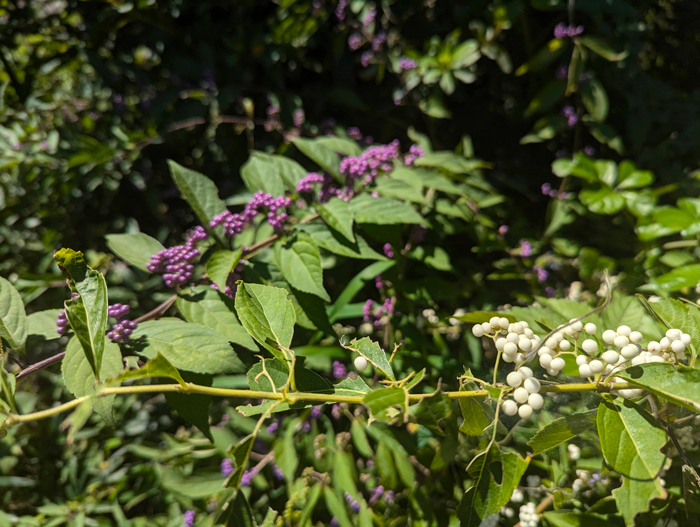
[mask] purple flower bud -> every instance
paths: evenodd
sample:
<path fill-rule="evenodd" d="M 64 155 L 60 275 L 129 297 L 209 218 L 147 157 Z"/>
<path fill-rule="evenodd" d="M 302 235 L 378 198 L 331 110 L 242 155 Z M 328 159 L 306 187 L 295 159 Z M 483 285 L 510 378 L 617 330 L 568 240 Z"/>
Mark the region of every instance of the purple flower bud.
<path fill-rule="evenodd" d="M 532 255 L 533 249 L 532 245 L 531 244 L 528 240 L 522 239 L 520 243 L 520 256 L 523 257 L 528 257 Z"/>
<path fill-rule="evenodd" d="M 196 513 L 192 510 L 189 510 L 184 513 L 183 522 L 184 527 L 192 527 L 194 523 Z"/>
<path fill-rule="evenodd" d="M 362 43 L 362 38 L 360 34 L 358 33 L 352 33 L 348 39 L 348 46 L 350 50 L 354 51 L 360 48 L 360 47 Z"/>
<path fill-rule="evenodd" d="M 337 518 L 336 517 L 332 517 L 330 524 L 331 527 L 339 527 L 339 522 Z"/>
<path fill-rule="evenodd" d="M 221 474 L 226 477 L 230 476 L 233 472 L 234 471 L 232 461 L 231 459 L 224 459 L 221 461 L 220 468 Z"/>
<path fill-rule="evenodd" d="M 359 513 L 360 509 L 360 505 L 358 501 L 357 500 L 353 500 L 350 504 L 350 506 L 351 510 L 355 513 Z"/>
<path fill-rule="evenodd" d="M 362 54 L 361 59 L 361 63 L 363 67 L 367 67 L 374 56 L 374 53 L 371 51 L 367 51 Z"/>
<path fill-rule="evenodd" d="M 509 226 L 507 225 L 501 225 L 498 230 L 498 233 L 502 236 L 504 236 L 509 230 Z"/>
<path fill-rule="evenodd" d="M 589 156 L 594 156 L 596 151 L 595 148 L 589 145 L 584 147 L 584 153 Z"/>
<path fill-rule="evenodd" d="M 417 61 L 404 56 L 399 59 L 399 67 L 402 71 L 406 71 L 410 70 L 415 69 L 418 65 Z"/>
<path fill-rule="evenodd" d="M 311 411 L 310 415 L 312 419 L 317 419 L 321 416 L 322 412 L 322 408 L 319 404 L 319 406 L 314 406 Z"/>
<path fill-rule="evenodd" d="M 272 422 L 267 428 L 267 432 L 271 434 L 275 432 L 276 432 L 279 427 L 279 423 L 275 421 L 276 422 Z"/>

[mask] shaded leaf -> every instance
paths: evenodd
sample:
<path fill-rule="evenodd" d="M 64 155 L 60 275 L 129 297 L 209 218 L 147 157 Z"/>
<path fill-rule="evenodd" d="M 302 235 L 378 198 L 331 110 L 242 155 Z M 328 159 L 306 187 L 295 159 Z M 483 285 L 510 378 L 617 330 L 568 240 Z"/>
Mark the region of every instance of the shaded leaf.
<path fill-rule="evenodd" d="M 52 340 L 60 337 L 61 335 L 57 333 L 57 326 L 56 322 L 59 315 L 63 310 L 61 309 L 51 309 L 32 313 L 27 316 L 27 331 L 28 337 L 40 337 L 46 340 Z"/>
<path fill-rule="evenodd" d="M 536 455 L 555 447 L 577 436 L 596 425 L 596 416 L 597 410 L 592 410 L 588 412 L 564 416 L 553 421 L 539 430 L 527 444 L 533 449 L 533 455 Z"/>
<path fill-rule="evenodd" d="M 214 252 L 206 263 L 205 269 L 208 276 L 218 287 L 219 291 L 223 293 L 226 289 L 226 284 L 229 276 L 235 269 L 242 256 L 242 248 L 234 251 L 222 250 Z"/>
<path fill-rule="evenodd" d="M 278 241 L 273 248 L 277 264 L 288 283 L 300 291 L 316 295 L 328 302 L 331 300 L 323 285 L 323 274 L 319 249 L 311 236 L 303 232 L 298 232 L 293 240 L 283 243 Z"/>
<path fill-rule="evenodd" d="M 361 340 L 353 339 L 348 346 L 344 346 L 347 350 L 355 351 L 391 380 L 395 380 L 394 372 L 386 356 L 386 354 L 377 343 L 373 341 L 368 337 L 363 337 Z"/>
<path fill-rule="evenodd" d="M 150 272 L 146 266 L 150 261 L 153 255 L 164 249 L 163 245 L 155 239 L 143 233 L 130 233 L 126 234 L 109 234 L 104 237 L 110 250 L 123 260 L 146 272 Z"/>
<path fill-rule="evenodd" d="M 324 204 L 316 204 L 315 209 L 328 225 L 333 229 L 338 232 L 351 242 L 355 243 L 355 237 L 353 231 L 353 216 L 350 210 L 350 205 L 344 200 L 337 197 L 333 197 Z"/>

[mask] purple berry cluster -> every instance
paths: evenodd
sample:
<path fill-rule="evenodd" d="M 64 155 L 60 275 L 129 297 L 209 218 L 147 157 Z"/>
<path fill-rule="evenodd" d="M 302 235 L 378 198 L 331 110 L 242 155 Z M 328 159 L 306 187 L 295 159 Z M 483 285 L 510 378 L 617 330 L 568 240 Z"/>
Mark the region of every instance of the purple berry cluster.
<path fill-rule="evenodd" d="M 406 166 L 412 166 L 416 159 L 425 155 L 424 151 L 418 144 L 413 144 L 410 148 L 408 153 L 404 158 L 404 162 Z"/>
<path fill-rule="evenodd" d="M 245 208 L 241 213 L 232 213 L 228 210 L 216 216 L 211 221 L 209 226 L 213 228 L 219 225 L 223 225 L 227 236 L 234 236 L 242 232 L 244 228 L 251 224 L 253 220 L 262 209 L 268 209 L 267 221 L 274 229 L 278 230 L 282 228 L 287 216 L 286 212 L 280 210 L 291 205 L 292 201 L 289 197 L 281 196 L 276 198 L 269 194 L 259 190 L 248 203 Z"/>
<path fill-rule="evenodd" d="M 383 251 L 386 257 L 388 258 L 392 258 L 394 257 L 394 253 L 392 247 L 390 243 L 386 243 L 383 247 Z"/>
<path fill-rule="evenodd" d="M 297 186 L 297 192 L 302 193 L 309 193 L 313 192 L 313 184 L 324 183 L 326 179 L 323 175 L 313 172 L 308 174 L 298 181 Z"/>
<path fill-rule="evenodd" d="M 549 275 L 548 271 L 542 267 L 540 266 L 535 265 L 534 267 L 533 265 L 533 272 L 535 272 L 537 279 L 539 283 L 542 283 L 546 281 Z"/>
<path fill-rule="evenodd" d="M 334 378 L 337 379 L 345 378 L 347 374 L 347 369 L 345 365 L 339 361 L 335 360 L 337 361 L 333 361 L 332 368 L 332 373 Z"/>
<path fill-rule="evenodd" d="M 125 316 L 129 313 L 130 309 L 129 305 L 117 303 L 112 305 L 108 306 L 108 316 L 110 317 L 119 319 Z"/>
<path fill-rule="evenodd" d="M 375 303 L 372 299 L 367 300 L 363 307 L 363 318 L 364 322 L 373 322 L 374 327 L 379 327 L 386 324 L 384 317 L 391 317 L 394 313 L 395 309 L 396 297 L 392 296 L 385 299 L 382 305 L 375 308 Z"/>
<path fill-rule="evenodd" d="M 573 128 L 579 120 L 579 117 L 574 107 L 567 104 L 562 110 L 563 115 L 567 118 L 567 124 L 569 128 Z"/>
<path fill-rule="evenodd" d="M 544 183 L 541 187 L 542 194 L 548 196 L 552 198 L 564 199 L 568 199 L 570 196 L 570 194 L 566 192 L 561 192 L 556 189 L 553 189 L 549 183 Z"/>
<path fill-rule="evenodd" d="M 283 480 L 285 476 L 284 477 L 284 473 L 280 467 L 274 463 L 273 462 L 271 466 L 273 473 L 274 477 L 279 480 Z"/>
<path fill-rule="evenodd" d="M 404 56 L 399 59 L 399 67 L 402 71 L 406 71 L 414 69 L 418 66 L 418 64 L 416 60 L 415 60 Z"/>
<path fill-rule="evenodd" d="M 160 251 L 151 257 L 151 261 L 147 265 L 147 269 L 152 272 L 159 273 L 163 273 L 163 279 L 168 287 L 173 287 L 186 284 L 192 279 L 194 266 L 191 264 L 200 253 L 196 248 L 197 242 L 207 238 L 208 234 L 203 227 L 199 226 L 191 230 L 184 245 L 174 246 Z"/>
<path fill-rule="evenodd" d="M 387 39 L 387 33 L 383 31 L 380 31 L 374 38 L 372 42 L 372 47 L 373 51 L 378 52 L 380 51 L 382 46 Z"/>
<path fill-rule="evenodd" d="M 367 67 L 374 56 L 373 52 L 368 50 L 368 51 L 363 52 L 361 56 L 361 63 L 363 67 Z"/>
<path fill-rule="evenodd" d="M 65 310 L 64 310 L 58 315 L 56 323 L 57 327 L 57 332 L 59 335 L 63 335 L 67 332 L 69 328 L 69 324 L 67 318 Z"/>
<path fill-rule="evenodd" d="M 124 320 L 126 319 L 121 319 L 116 323 L 112 326 L 111 330 L 107 333 L 107 337 L 116 342 L 120 341 L 124 342 L 128 341 L 132 332 L 136 329 L 138 324 L 134 321 Z"/>
<path fill-rule="evenodd" d="M 222 293 L 232 299 L 234 299 L 237 288 L 236 282 L 241 279 L 241 274 L 243 270 L 244 266 L 243 259 L 237 265 L 234 271 L 229 274 L 226 281 L 225 289 Z M 210 287 L 220 292 L 219 286 L 215 283 L 211 283 Z"/>
<path fill-rule="evenodd" d="M 362 36 L 358 33 L 354 33 L 349 36 L 348 41 L 348 46 L 350 50 L 355 51 L 361 47 L 362 43 Z"/>
<path fill-rule="evenodd" d="M 232 460 L 227 458 L 221 461 L 220 468 L 221 473 L 224 477 L 228 477 L 232 474 L 234 470 Z"/>
<path fill-rule="evenodd" d="M 349 505 L 351 510 L 355 513 L 359 513 L 360 509 L 360 505 L 358 501 L 353 498 L 348 492 L 345 492 L 344 495 L 346 501 Z"/>
<path fill-rule="evenodd" d="M 533 251 L 533 247 L 532 245 L 528 240 L 522 239 L 520 243 L 520 256 L 523 257 L 527 257 L 531 256 Z"/>
<path fill-rule="evenodd" d="M 393 168 L 392 160 L 399 157 L 399 140 L 395 140 L 386 145 L 373 146 L 364 151 L 360 156 L 348 156 L 341 161 L 340 168 L 341 172 L 347 177 L 349 181 L 362 181 L 363 186 L 369 184 L 378 176 L 379 171 L 391 171 Z"/>
<path fill-rule="evenodd" d="M 572 38 L 579 35 L 584 32 L 584 28 L 582 25 L 576 26 L 573 24 L 568 25 L 562 22 L 562 23 L 557 24 L 554 30 L 554 34 L 555 38 L 562 39 L 567 37 Z"/>
<path fill-rule="evenodd" d="M 258 473 L 258 469 L 254 467 L 250 469 L 245 471 L 244 472 L 241 478 L 241 486 L 250 486 L 251 483 L 253 479 Z"/>
<path fill-rule="evenodd" d="M 194 523 L 195 517 L 196 514 L 194 510 L 189 510 L 184 513 L 184 521 L 183 523 L 184 527 L 192 527 Z"/>

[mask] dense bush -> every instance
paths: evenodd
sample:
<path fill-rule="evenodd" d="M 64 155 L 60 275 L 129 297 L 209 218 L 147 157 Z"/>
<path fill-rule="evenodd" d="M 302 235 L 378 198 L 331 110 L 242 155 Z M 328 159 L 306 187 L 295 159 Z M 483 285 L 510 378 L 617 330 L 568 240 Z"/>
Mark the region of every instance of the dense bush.
<path fill-rule="evenodd" d="M 697 521 L 698 478 L 694 461 L 698 331 L 698 227 L 695 64 L 697 7 L 689 3 L 442 2 L 143 2 L 100 3 L 68 1 L 0 3 L 3 104 L 0 115 L 1 270 L 0 315 L 3 439 L 0 443 L 0 525 L 516 525 L 691 525 Z"/>

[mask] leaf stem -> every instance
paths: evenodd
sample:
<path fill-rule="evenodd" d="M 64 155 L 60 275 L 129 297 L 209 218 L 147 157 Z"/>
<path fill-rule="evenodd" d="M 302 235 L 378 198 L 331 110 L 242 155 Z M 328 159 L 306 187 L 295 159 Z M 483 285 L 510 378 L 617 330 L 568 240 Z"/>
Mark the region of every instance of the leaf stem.
<path fill-rule="evenodd" d="M 147 393 L 171 393 L 176 392 L 188 394 L 203 394 L 221 397 L 227 397 L 285 401 L 290 403 L 307 402 L 362 404 L 365 397 L 332 394 L 328 393 L 294 392 L 289 393 L 257 391 L 241 389 L 226 389 L 187 383 L 184 388 L 178 384 L 136 385 L 134 386 L 106 387 L 94 396 L 84 396 L 48 409 L 23 415 L 9 414 L 5 421 L 4 426 L 35 421 L 48 418 L 62 413 L 74 408 L 92 397 L 103 397 L 111 395 L 117 395 Z M 601 385 L 593 383 L 569 384 L 542 386 L 541 393 L 566 392 L 595 392 L 606 393 L 610 391 L 631 388 L 632 384 L 624 382 Z M 485 390 L 477 391 L 459 391 L 445 392 L 446 396 L 452 399 L 476 397 L 488 397 L 490 393 Z M 412 403 L 418 402 L 434 394 L 410 394 L 407 399 Z"/>

